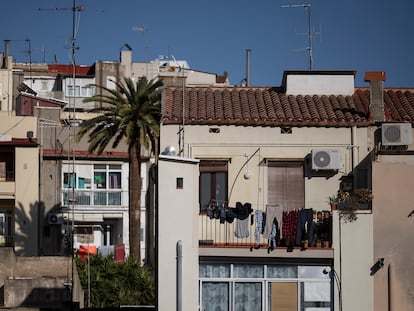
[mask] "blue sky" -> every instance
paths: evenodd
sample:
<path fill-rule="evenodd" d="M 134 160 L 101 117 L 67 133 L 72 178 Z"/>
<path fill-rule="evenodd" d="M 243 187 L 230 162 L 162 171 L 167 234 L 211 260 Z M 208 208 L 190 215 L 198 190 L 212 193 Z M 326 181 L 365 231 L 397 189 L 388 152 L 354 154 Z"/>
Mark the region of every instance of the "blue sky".
<path fill-rule="evenodd" d="M 76 0 L 76 5 L 84 8 L 78 21 L 76 63 L 80 65 L 92 65 L 95 60 L 118 61 L 121 46 L 127 42 L 133 49 L 133 61 L 145 61 L 154 59 L 161 55 L 172 55 L 178 60 L 186 60 L 193 69 L 220 74 L 227 70 L 231 84 L 239 84 L 246 74 L 246 49 L 251 49 L 250 60 L 250 84 L 257 86 L 280 86 L 284 70 L 305 70 L 309 69 L 308 58 L 307 14 L 303 7 L 282 8 L 286 4 L 303 4 L 307 1 L 293 0 L 215 0 L 203 1 L 195 0 L 159 1 L 147 0 Z M 365 71 L 385 71 L 387 76 L 386 87 L 414 87 L 414 42 L 412 38 L 414 31 L 414 0 L 381 1 L 377 0 L 309 0 L 311 7 L 311 20 L 313 36 L 313 70 L 356 70 L 356 86 L 368 86 L 363 80 Z M 4 51 L 3 39 L 11 40 L 11 52 L 17 62 L 29 62 L 28 43 L 25 39 L 30 39 L 32 63 L 52 62 L 55 55 L 59 63 L 70 64 L 69 52 L 70 40 L 72 33 L 72 10 L 73 0 L 1 0 L 2 12 L 0 20 L 0 50 Z M 145 26 L 146 32 L 134 30 Z"/>

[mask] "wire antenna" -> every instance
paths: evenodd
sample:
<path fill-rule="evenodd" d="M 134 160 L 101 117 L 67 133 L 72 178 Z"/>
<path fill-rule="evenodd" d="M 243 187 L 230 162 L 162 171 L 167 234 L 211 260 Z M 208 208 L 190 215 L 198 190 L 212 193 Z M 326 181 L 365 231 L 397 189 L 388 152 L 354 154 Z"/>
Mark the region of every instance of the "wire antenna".
<path fill-rule="evenodd" d="M 308 51 L 309 57 L 308 65 L 310 70 L 314 69 L 313 68 L 313 37 L 315 34 L 319 34 L 321 33 L 317 33 L 312 30 L 311 21 L 311 5 L 308 0 L 301 4 L 287 4 L 280 6 L 283 8 L 294 8 L 301 7 L 305 9 L 307 16 L 307 33 L 306 33 L 308 37 L 308 47 L 305 49 Z"/>

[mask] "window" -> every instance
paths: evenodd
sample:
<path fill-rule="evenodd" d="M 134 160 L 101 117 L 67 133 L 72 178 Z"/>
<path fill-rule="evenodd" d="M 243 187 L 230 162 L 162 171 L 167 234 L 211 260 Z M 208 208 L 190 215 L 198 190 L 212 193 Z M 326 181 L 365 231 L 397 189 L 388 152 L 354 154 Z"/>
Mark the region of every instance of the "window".
<path fill-rule="evenodd" d="M 95 94 L 95 90 L 93 86 L 81 86 L 83 87 L 78 86 L 68 85 L 66 90 L 67 94 L 66 96 L 71 97 L 90 97 L 94 95 Z"/>
<path fill-rule="evenodd" d="M 200 163 L 200 210 L 205 211 L 212 200 L 213 201 L 223 202 L 227 201 L 228 189 L 228 162 L 225 160 L 202 160 Z"/>
<path fill-rule="evenodd" d="M 74 166 L 65 164 L 63 167 L 63 200 L 64 204 L 72 204 L 73 201 L 76 205 L 122 205 L 122 165 L 114 164 L 78 164 Z M 76 189 L 75 194 L 71 189 Z"/>
<path fill-rule="evenodd" d="M 48 90 L 48 82 L 46 81 L 41 81 L 41 90 Z"/>
<path fill-rule="evenodd" d="M 104 165 L 98 164 L 100 165 L 94 165 L 94 189 L 121 189 L 121 165 Z"/>
<path fill-rule="evenodd" d="M 0 237 L 11 237 L 12 235 L 12 211 L 8 211 L 4 212 L 0 212 Z"/>
<path fill-rule="evenodd" d="M 67 88 L 67 96 L 72 97 L 79 97 L 80 95 L 80 87 L 78 86 L 68 85 Z"/>
<path fill-rule="evenodd" d="M 93 96 L 95 92 L 94 87 L 88 86 L 82 86 L 81 89 L 81 97 L 89 97 Z"/>
<path fill-rule="evenodd" d="M 304 177 L 303 162 L 297 161 L 268 161 L 268 204 L 279 204 L 283 206 L 285 210 L 291 210 L 304 208 L 304 188 L 305 182 Z"/>
<path fill-rule="evenodd" d="M 107 76 L 106 81 L 106 87 L 111 90 L 115 90 L 116 89 L 116 85 L 115 80 L 116 82 L 116 77 L 114 76 Z"/>
<path fill-rule="evenodd" d="M 279 310 L 309 310 L 322 311 L 331 310 L 333 281 L 328 275 L 323 273 L 325 266 L 278 265 L 256 264 L 205 263 L 199 263 L 200 303 L 203 310 L 250 310 L 264 311 Z"/>
<path fill-rule="evenodd" d="M 75 173 L 64 173 L 63 186 L 65 188 L 73 188 L 75 183 L 76 175 Z"/>

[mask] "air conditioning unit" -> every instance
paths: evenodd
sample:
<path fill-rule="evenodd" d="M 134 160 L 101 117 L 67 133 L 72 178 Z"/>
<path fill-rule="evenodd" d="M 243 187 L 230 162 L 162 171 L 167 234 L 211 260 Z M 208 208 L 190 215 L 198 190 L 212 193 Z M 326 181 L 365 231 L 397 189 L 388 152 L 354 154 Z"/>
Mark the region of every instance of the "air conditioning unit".
<path fill-rule="evenodd" d="M 412 130 L 411 123 L 384 123 L 381 128 L 382 140 L 382 145 L 390 146 L 408 145 L 412 143 Z"/>
<path fill-rule="evenodd" d="M 315 170 L 338 170 L 342 168 L 343 168 L 343 164 L 341 160 L 341 155 L 339 150 L 333 149 L 315 149 L 317 150 L 312 150 L 311 154 L 312 156 L 312 169 Z"/>
<path fill-rule="evenodd" d="M 60 224 L 64 221 L 62 219 L 58 214 L 54 213 L 49 213 L 48 216 L 48 224 L 52 224 L 50 225 L 56 224 Z"/>

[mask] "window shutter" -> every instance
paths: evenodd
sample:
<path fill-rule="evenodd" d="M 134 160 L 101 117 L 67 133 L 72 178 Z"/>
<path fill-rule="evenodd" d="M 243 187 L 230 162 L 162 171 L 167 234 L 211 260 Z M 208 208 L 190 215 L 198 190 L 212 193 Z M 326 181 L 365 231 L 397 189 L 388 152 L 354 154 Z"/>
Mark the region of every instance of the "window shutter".
<path fill-rule="evenodd" d="M 291 210 L 304 208 L 304 187 L 303 164 L 298 162 L 270 162 L 268 169 L 268 204 L 279 204 L 283 206 L 284 210 Z"/>

